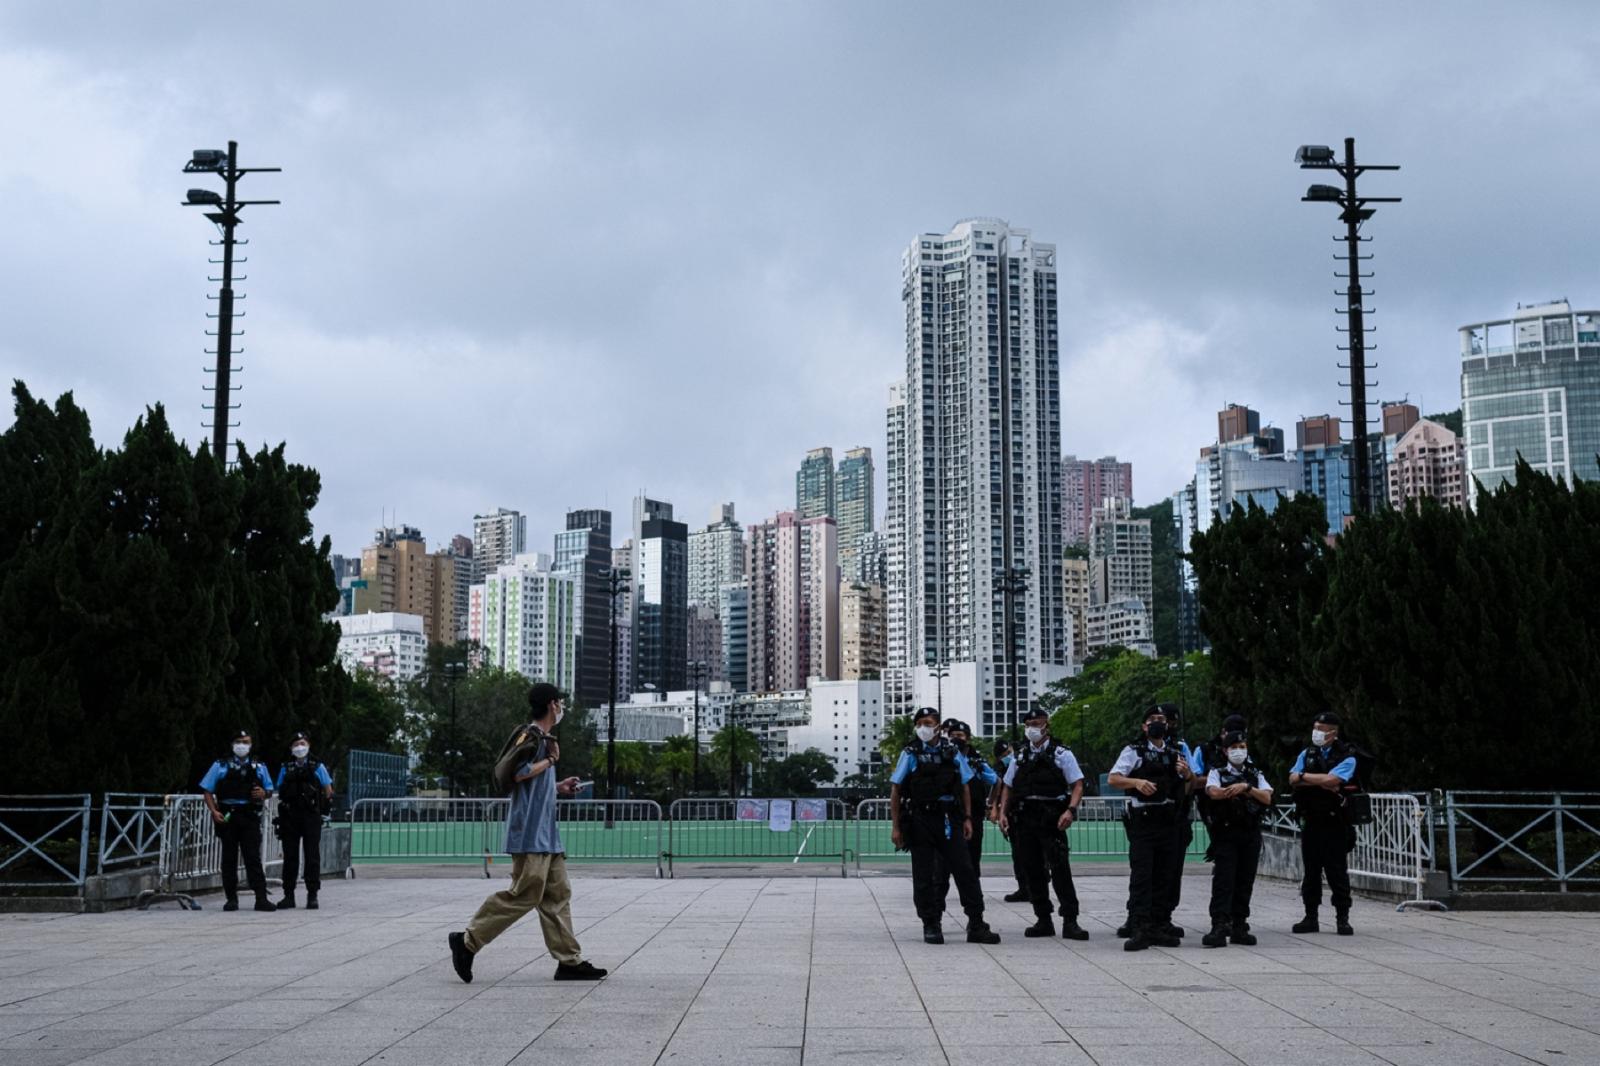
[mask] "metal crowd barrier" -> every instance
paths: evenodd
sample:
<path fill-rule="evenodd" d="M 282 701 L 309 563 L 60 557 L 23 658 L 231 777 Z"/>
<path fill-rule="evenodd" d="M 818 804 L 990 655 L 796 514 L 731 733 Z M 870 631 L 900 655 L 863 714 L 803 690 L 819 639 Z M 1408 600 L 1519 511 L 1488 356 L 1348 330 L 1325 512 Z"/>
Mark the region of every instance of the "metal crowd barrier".
<path fill-rule="evenodd" d="M 727 860 L 787 861 L 791 863 L 838 861 L 841 876 L 846 876 L 851 852 L 847 845 L 849 819 L 842 800 L 815 798 L 696 798 L 675 800 L 670 804 L 667 824 L 668 844 L 663 854 L 667 876 L 672 876 L 674 861 Z M 792 804 L 786 829 L 773 815 L 773 803 Z"/>
<path fill-rule="evenodd" d="M 65 889 L 81 892 L 87 875 L 91 796 L 87 794 L 49 794 L 25 796 L 0 795 L 0 888 Z M 71 856 L 76 851 L 75 866 Z"/>
<path fill-rule="evenodd" d="M 1571 885 L 1590 885 L 1600 880 L 1600 793 L 1573 794 L 1497 791 L 1447 792 L 1444 799 L 1452 884 L 1486 883 L 1554 884 L 1559 892 L 1568 892 Z M 1474 848 L 1476 857 L 1466 862 L 1466 841 L 1460 837 L 1491 843 L 1487 848 Z M 1520 857 L 1521 866 L 1505 867 L 1497 864 Z"/>
<path fill-rule="evenodd" d="M 1368 793 L 1373 821 L 1357 827 L 1355 848 L 1348 855 L 1348 873 L 1408 888 L 1413 896 L 1397 904 L 1397 911 L 1413 907 L 1445 910 L 1443 903 L 1423 898 L 1425 875 L 1432 854 L 1430 818 L 1425 817 L 1425 797 L 1407 793 Z M 1298 838 L 1302 829 L 1295 816 L 1294 803 L 1275 805 L 1263 819 L 1263 831 L 1281 837 Z"/>
<path fill-rule="evenodd" d="M 1077 818 L 1068 833 L 1071 855 L 1091 859 L 1123 858 L 1127 855 L 1129 843 L 1121 820 L 1128 800 L 1124 795 L 1081 798 Z M 875 861 L 909 861 L 909 853 L 893 849 L 891 838 L 890 800 L 881 798 L 865 800 L 858 804 L 855 814 L 855 845 L 853 849 L 859 874 L 863 859 Z M 1010 844 L 997 825 L 984 821 L 984 858 L 1010 858 Z M 1196 819 L 1192 824 L 1194 836 L 1185 853 L 1187 862 L 1203 859 L 1209 842 L 1204 826 Z"/>
<path fill-rule="evenodd" d="M 441 863 L 471 861 L 482 864 L 484 876 L 489 878 L 494 860 L 507 858 L 504 847 L 509 800 L 501 798 L 416 798 L 362 798 L 351 807 L 352 863 Z M 662 874 L 663 843 L 662 814 L 658 803 L 648 800 L 557 800 L 557 820 L 568 861 L 645 862 L 655 864 L 658 877 Z"/>
<path fill-rule="evenodd" d="M 221 841 L 217 837 L 210 811 L 202 795 L 184 794 L 165 797 L 158 867 L 159 888 L 141 893 L 135 905 L 139 910 L 147 909 L 153 903 L 175 901 L 184 909 L 203 909 L 190 891 L 203 880 L 220 875 L 222 870 Z M 262 863 L 269 884 L 281 884 L 281 879 L 269 875 L 275 867 L 281 875 L 282 846 L 271 828 L 277 805 L 277 796 L 272 796 L 262 810 Z M 240 884 L 246 883 L 241 869 Z"/>
<path fill-rule="evenodd" d="M 96 872 L 102 875 L 108 867 L 159 861 L 166 809 L 165 798 L 161 793 L 106 793 L 101 811 Z"/>

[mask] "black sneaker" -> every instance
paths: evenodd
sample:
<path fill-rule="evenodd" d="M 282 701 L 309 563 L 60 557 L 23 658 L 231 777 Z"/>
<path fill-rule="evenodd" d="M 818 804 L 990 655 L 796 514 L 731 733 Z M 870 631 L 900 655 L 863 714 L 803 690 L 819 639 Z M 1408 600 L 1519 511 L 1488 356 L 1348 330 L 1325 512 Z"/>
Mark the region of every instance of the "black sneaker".
<path fill-rule="evenodd" d="M 233 912 L 239 910 L 237 898 L 230 898 L 226 900 L 222 909 L 226 912 Z"/>
<path fill-rule="evenodd" d="M 1024 929 L 1024 936 L 1028 938 L 1044 938 L 1053 937 L 1055 933 L 1053 921 L 1048 918 L 1039 918 L 1035 924 Z"/>
<path fill-rule="evenodd" d="M 256 899 L 253 909 L 258 912 L 273 912 L 278 909 L 270 900 L 263 896 Z"/>
<path fill-rule="evenodd" d="M 1000 935 L 994 932 L 985 922 L 969 921 L 966 936 L 967 942 L 982 944 L 998 944 L 1002 941 Z"/>
<path fill-rule="evenodd" d="M 1063 917 L 1062 938 L 1077 941 L 1086 941 L 1090 938 L 1088 932 L 1081 928 L 1076 918 Z"/>
<path fill-rule="evenodd" d="M 1017 890 L 1002 897 L 1004 901 L 1009 903 L 1030 902 L 1030 894 L 1024 889 Z"/>
<path fill-rule="evenodd" d="M 595 967 L 586 960 L 574 965 L 559 964 L 554 975 L 554 980 L 597 981 L 602 979 L 608 974 L 607 970 Z"/>
<path fill-rule="evenodd" d="M 945 943 L 941 926 L 937 924 L 925 923 L 923 935 L 924 942 L 928 944 L 941 945 Z"/>
<path fill-rule="evenodd" d="M 305 909 L 310 910 L 319 910 L 318 898 L 315 892 L 307 895 Z"/>
<path fill-rule="evenodd" d="M 1348 918 L 1348 912 L 1341 912 L 1336 914 L 1336 934 L 1342 936 L 1350 936 L 1354 934 L 1353 928 L 1350 924 Z"/>
<path fill-rule="evenodd" d="M 1229 927 L 1219 924 L 1214 924 L 1210 931 L 1202 937 L 1201 942 L 1204 948 L 1219 948 L 1227 945 L 1229 937 Z"/>
<path fill-rule="evenodd" d="M 464 937 L 464 932 L 452 932 L 447 936 L 454 969 L 460 979 L 466 983 L 471 983 L 473 977 L 472 973 L 473 953 L 465 946 Z"/>
<path fill-rule="evenodd" d="M 1303 920 L 1293 925 L 1291 929 L 1292 933 L 1301 934 L 1316 933 L 1320 931 L 1320 926 L 1318 918 L 1314 915 L 1307 915 Z"/>
<path fill-rule="evenodd" d="M 276 909 L 281 910 L 296 909 L 296 902 L 293 894 L 286 894 L 283 899 L 276 904 Z M 310 905 L 310 900 L 308 897 L 308 908 Z"/>

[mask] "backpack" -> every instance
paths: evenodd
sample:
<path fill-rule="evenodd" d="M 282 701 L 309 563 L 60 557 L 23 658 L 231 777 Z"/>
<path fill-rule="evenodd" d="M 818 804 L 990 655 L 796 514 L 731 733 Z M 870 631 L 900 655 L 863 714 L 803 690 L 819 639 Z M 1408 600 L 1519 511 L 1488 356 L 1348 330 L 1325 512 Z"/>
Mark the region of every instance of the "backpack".
<path fill-rule="evenodd" d="M 547 737 L 540 728 L 532 723 L 518 727 L 506 740 L 494 765 L 492 777 L 494 786 L 499 794 L 510 796 L 516 785 L 516 773 L 523 764 L 535 758 Z"/>
<path fill-rule="evenodd" d="M 1356 769 L 1349 787 L 1355 790 L 1345 792 L 1345 806 L 1346 816 L 1351 825 L 1365 825 L 1374 822 L 1370 797 L 1372 775 L 1377 762 L 1376 757 L 1364 748 L 1347 742 L 1350 755 L 1356 760 Z"/>

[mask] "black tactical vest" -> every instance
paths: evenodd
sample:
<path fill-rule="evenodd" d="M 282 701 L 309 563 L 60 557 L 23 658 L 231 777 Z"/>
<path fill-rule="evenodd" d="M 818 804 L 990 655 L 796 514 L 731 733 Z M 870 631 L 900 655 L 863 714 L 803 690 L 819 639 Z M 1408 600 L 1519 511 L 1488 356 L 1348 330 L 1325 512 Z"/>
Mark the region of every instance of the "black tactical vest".
<path fill-rule="evenodd" d="M 1343 794 L 1321 787 L 1302 784 L 1295 787 L 1295 798 L 1297 809 L 1310 813 L 1319 814 L 1337 813 L 1344 807 Z M 1328 774 L 1340 763 L 1353 755 L 1353 750 L 1339 738 L 1328 747 L 1326 757 L 1322 750 L 1313 745 L 1305 749 L 1302 774 Z"/>
<path fill-rule="evenodd" d="M 1216 827 L 1233 829 L 1257 827 L 1266 808 L 1247 792 L 1239 796 L 1226 800 L 1212 800 L 1210 805 L 1211 817 Z M 1224 759 L 1223 765 L 1217 768 L 1219 784 L 1223 788 L 1242 783 L 1253 789 L 1257 787 L 1258 769 L 1248 758 L 1242 766 L 1235 768 Z"/>
<path fill-rule="evenodd" d="M 281 803 L 298 812 L 317 811 L 323 798 L 323 790 L 317 779 L 318 761 L 308 758 L 303 765 L 293 762 L 285 764 L 283 781 L 279 793 Z"/>
<path fill-rule="evenodd" d="M 1132 746 L 1139 760 L 1136 766 L 1124 775 L 1131 778 L 1152 781 L 1157 785 L 1156 793 L 1149 796 L 1140 795 L 1136 790 L 1128 789 L 1128 795 L 1139 800 L 1142 804 L 1152 805 L 1170 802 L 1176 804 L 1185 793 L 1184 784 L 1177 771 L 1177 761 L 1183 757 L 1176 743 L 1169 739 L 1163 749 L 1158 750 L 1151 746 L 1147 738 L 1141 738 Z"/>
<path fill-rule="evenodd" d="M 226 770 L 217 784 L 215 795 L 220 801 L 236 803 L 243 802 L 252 802 L 251 793 L 253 789 L 260 786 L 258 764 L 252 759 L 239 760 L 231 759 L 224 764 Z"/>
<path fill-rule="evenodd" d="M 1049 738 L 1043 748 L 1034 750 L 1031 744 L 1024 745 L 1017 755 L 1017 770 L 1013 780 L 1012 792 L 1020 799 L 1037 798 L 1066 799 L 1071 791 L 1065 776 L 1055 761 L 1055 754 L 1059 747 L 1054 738 Z"/>
<path fill-rule="evenodd" d="M 973 810 L 975 816 L 985 808 L 989 787 L 983 776 L 983 771 L 987 765 L 982 755 L 969 744 L 963 753 L 973 774 L 968 786 Z"/>
<path fill-rule="evenodd" d="M 928 746 L 915 742 L 906 746 L 903 751 L 914 759 L 915 763 L 901 786 L 901 795 L 905 801 L 919 804 L 939 801 L 943 798 L 957 796 L 961 783 L 957 749 L 948 740 L 941 739 Z"/>

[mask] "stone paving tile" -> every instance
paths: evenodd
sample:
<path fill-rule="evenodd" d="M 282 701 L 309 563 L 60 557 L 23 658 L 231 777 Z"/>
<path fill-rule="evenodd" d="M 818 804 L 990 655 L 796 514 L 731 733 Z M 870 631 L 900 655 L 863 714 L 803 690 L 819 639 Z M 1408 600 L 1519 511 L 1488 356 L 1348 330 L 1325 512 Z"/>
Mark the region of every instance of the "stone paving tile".
<path fill-rule="evenodd" d="M 308 1060 L 323 1066 L 675 1064 L 988 1063 L 1116 1066 L 1179 1057 L 1187 1065 L 1298 1062 L 1312 1046 L 1319 1066 L 1600 1062 L 1600 922 L 1573 915 L 1397 914 L 1388 905 L 1357 901 L 1354 938 L 1286 933 L 1299 908 L 1293 887 L 1265 882 L 1257 889 L 1256 948 L 1200 949 L 1206 888 L 1191 878 L 1178 919 L 1192 931 L 1183 947 L 1128 954 L 1111 933 L 1126 895 L 1124 879 L 1090 873 L 1077 879 L 1090 942 L 1028 941 L 1019 935 L 1031 914 L 991 899 L 989 918 L 1005 939 L 993 948 L 964 943 L 962 915 L 946 916 L 946 946 L 922 944 L 906 877 L 658 880 L 579 877 L 574 915 L 587 953 L 614 976 L 601 984 L 556 983 L 535 922 L 519 923 L 479 957 L 470 986 L 456 981 L 445 953 L 445 935 L 474 910 L 487 888 L 469 877 L 365 878 L 324 887 L 325 910 L 269 915 L 173 910 L 101 915 L 0 917 L 0 1066 L 273 1066 Z"/>

